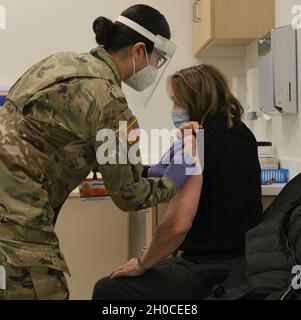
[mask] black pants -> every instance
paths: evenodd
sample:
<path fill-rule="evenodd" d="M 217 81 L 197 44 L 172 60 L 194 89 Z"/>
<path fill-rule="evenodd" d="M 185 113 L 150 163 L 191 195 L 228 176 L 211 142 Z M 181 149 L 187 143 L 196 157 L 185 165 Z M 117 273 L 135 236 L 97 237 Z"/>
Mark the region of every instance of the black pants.
<path fill-rule="evenodd" d="M 167 259 L 148 271 L 145 275 L 138 277 L 125 277 L 117 279 L 112 279 L 108 277 L 102 279 L 97 282 L 94 289 L 93 300 L 186 300 L 203 299 L 210 295 L 215 286 L 223 282 L 228 276 L 234 261 L 209 261 L 199 264 L 194 263 L 186 260 L 181 257 Z"/>

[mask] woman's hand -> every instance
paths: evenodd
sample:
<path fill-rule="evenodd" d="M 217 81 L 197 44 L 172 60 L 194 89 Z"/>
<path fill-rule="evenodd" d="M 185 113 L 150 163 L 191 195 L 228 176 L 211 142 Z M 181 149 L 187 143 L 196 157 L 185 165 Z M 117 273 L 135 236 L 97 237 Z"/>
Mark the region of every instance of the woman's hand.
<path fill-rule="evenodd" d="M 136 277 L 141 276 L 145 274 L 145 271 L 144 271 L 140 268 L 138 263 L 138 259 L 133 259 L 129 261 L 123 266 L 119 267 L 116 272 L 112 274 L 111 279 L 114 279 L 122 277 Z"/>
<path fill-rule="evenodd" d="M 183 135 L 184 135 L 186 129 L 187 130 L 191 130 L 196 133 L 198 129 L 202 129 L 203 127 L 197 122 L 193 122 L 195 121 L 186 123 L 182 126 L 181 126 L 179 130 L 180 130 Z"/>

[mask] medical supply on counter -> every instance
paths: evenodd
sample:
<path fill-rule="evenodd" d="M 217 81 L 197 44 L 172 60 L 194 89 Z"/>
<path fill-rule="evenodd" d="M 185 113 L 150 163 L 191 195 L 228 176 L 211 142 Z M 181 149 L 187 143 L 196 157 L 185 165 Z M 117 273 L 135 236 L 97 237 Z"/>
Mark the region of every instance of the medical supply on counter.
<path fill-rule="evenodd" d="M 94 174 L 93 178 L 88 178 L 83 181 L 80 185 L 79 187 L 80 193 L 80 199 L 83 201 L 98 201 L 109 200 L 110 198 L 109 192 L 105 186 L 102 179 L 97 177 L 97 173 L 95 171 Z"/>
<path fill-rule="evenodd" d="M 278 156 L 274 155 L 266 155 L 264 156 L 259 156 L 260 166 L 261 164 L 261 169 L 279 169 L 279 160 Z"/>
<path fill-rule="evenodd" d="M 289 170 L 287 169 L 263 169 L 261 173 L 262 186 L 263 185 L 269 185 L 279 183 L 287 183 L 289 178 Z"/>
<path fill-rule="evenodd" d="M 273 147 L 271 142 L 258 142 L 258 149 L 259 159 L 261 167 L 261 169 L 279 169 L 279 158 L 274 152 Z"/>

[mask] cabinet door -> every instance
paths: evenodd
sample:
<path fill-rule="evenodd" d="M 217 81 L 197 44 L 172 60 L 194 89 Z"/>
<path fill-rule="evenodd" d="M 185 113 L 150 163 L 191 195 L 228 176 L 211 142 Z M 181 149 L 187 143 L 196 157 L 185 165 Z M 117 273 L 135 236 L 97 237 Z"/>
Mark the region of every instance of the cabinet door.
<path fill-rule="evenodd" d="M 98 280 L 111 274 L 119 266 L 124 264 L 129 259 L 129 214 L 120 211 L 111 200 L 100 202 L 82 202 L 77 198 L 70 198 L 66 202 L 60 213 L 56 227 L 56 231 L 60 240 L 61 247 L 71 272 L 71 278 L 67 277 L 71 295 L 71 300 L 90 300 L 92 295 L 94 285 Z"/>
<path fill-rule="evenodd" d="M 235 40 L 240 44 L 245 44 L 252 40 L 263 36 L 269 32 L 274 26 L 274 0 L 214 0 L 215 18 L 215 37 L 218 39 L 225 39 L 225 44 L 227 44 L 227 39 L 231 39 L 231 43 L 235 44 Z M 245 38 L 245 43 L 241 40 Z"/>
<path fill-rule="evenodd" d="M 205 47 L 212 41 L 214 35 L 213 26 L 213 10 L 214 0 L 195 0 L 193 8 L 193 54 L 196 55 Z"/>

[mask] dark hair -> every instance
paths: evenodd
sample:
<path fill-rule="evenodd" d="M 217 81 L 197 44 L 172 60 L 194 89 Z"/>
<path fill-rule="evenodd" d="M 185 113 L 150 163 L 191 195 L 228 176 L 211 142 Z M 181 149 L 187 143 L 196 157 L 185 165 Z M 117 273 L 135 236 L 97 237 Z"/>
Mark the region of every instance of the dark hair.
<path fill-rule="evenodd" d="M 93 29 L 96 35 L 96 42 L 110 52 L 115 52 L 139 42 L 144 42 L 146 46 L 147 52 L 152 52 L 154 44 L 142 35 L 123 24 L 118 22 L 113 23 L 112 21 L 104 17 L 98 17 L 93 24 Z M 169 25 L 166 19 L 158 10 L 146 5 L 135 5 L 126 10 L 121 15 L 139 24 L 151 32 L 156 35 L 160 35 L 168 39 L 172 38 Z"/>

